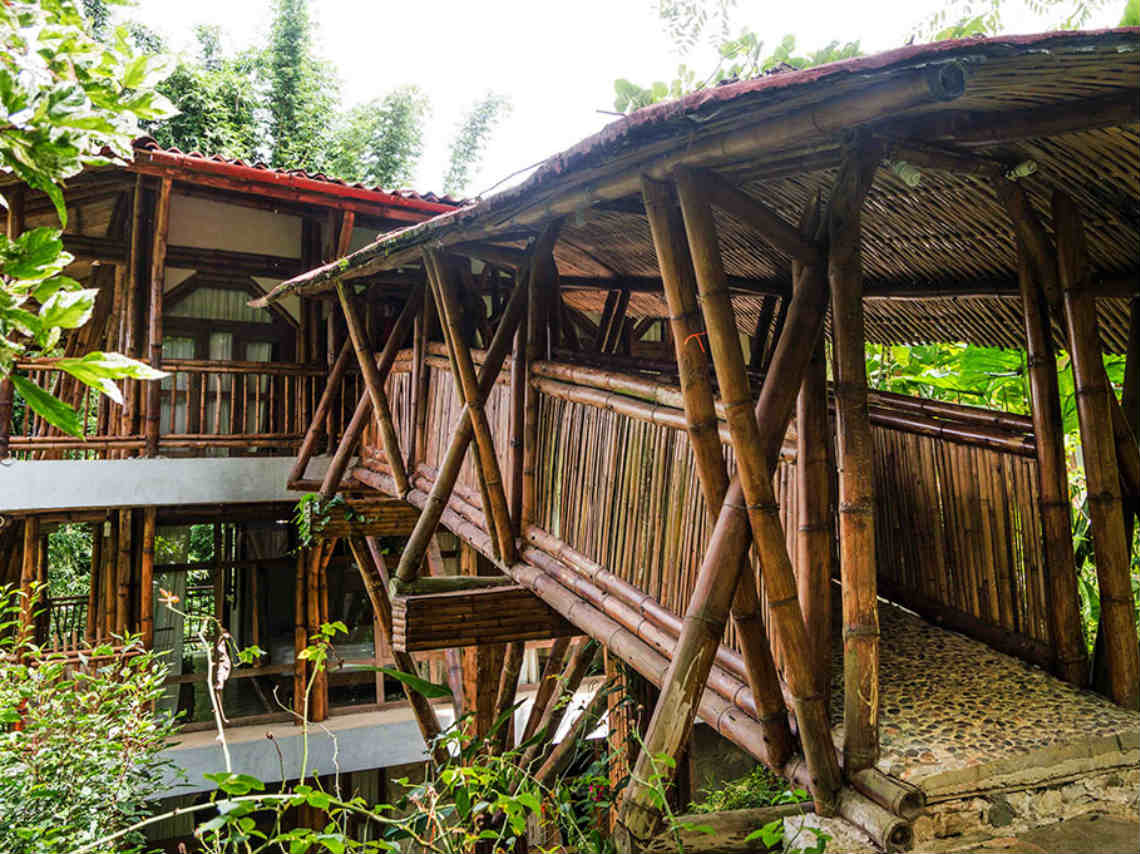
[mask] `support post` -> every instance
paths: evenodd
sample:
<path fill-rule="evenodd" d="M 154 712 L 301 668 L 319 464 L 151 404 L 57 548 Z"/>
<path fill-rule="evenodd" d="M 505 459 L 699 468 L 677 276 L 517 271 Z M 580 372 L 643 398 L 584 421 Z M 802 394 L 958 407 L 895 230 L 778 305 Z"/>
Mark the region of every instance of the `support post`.
<path fill-rule="evenodd" d="M 844 154 L 828 214 L 829 252 L 828 272 L 831 290 L 839 486 L 838 505 L 844 661 L 844 769 L 849 774 L 873 766 L 879 754 L 879 634 L 875 548 L 873 446 L 867 400 L 861 245 L 861 210 L 882 152 L 878 147 L 855 145 Z"/>
<path fill-rule="evenodd" d="M 345 316 L 350 337 L 361 369 L 373 412 L 380 429 L 381 442 L 400 498 L 404 497 L 410 488 L 387 395 L 384 389 L 384 378 L 379 371 L 375 357 L 371 349 L 367 332 L 342 282 L 337 282 L 338 297 Z M 341 444 L 349 438 L 347 432 Z"/>
<path fill-rule="evenodd" d="M 118 519 L 116 590 L 115 630 L 121 637 L 125 635 L 129 629 L 131 556 L 132 546 L 132 511 L 128 509 L 119 510 Z"/>
<path fill-rule="evenodd" d="M 99 615 L 102 572 L 102 555 L 103 549 L 102 522 L 90 525 L 92 540 L 92 554 L 90 568 L 88 602 L 85 630 L 85 638 L 88 643 L 94 643 L 99 632 Z"/>
<path fill-rule="evenodd" d="M 500 557 L 506 563 L 514 562 L 515 548 L 501 472 L 493 441 L 493 437 L 484 409 L 485 395 L 478 380 L 469 348 L 461 333 L 462 313 L 452 277 L 443 256 L 433 250 L 425 250 L 425 265 L 428 269 L 429 281 L 434 283 L 436 298 L 448 345 L 457 373 L 455 382 L 473 428 L 478 464 L 483 476 L 485 510 L 493 527 Z"/>
<path fill-rule="evenodd" d="M 473 739 L 481 740 L 489 737 L 495 717 L 501 674 L 504 662 L 505 644 L 483 644 L 461 648 L 461 655 L 464 690 L 464 714 L 470 716 L 467 730 Z M 472 546 L 460 540 L 460 563 L 463 576 L 498 575 L 497 569 Z"/>
<path fill-rule="evenodd" d="M 707 357 L 697 339 L 704 334 L 697 302 L 696 279 L 679 208 L 667 186 L 642 178 L 642 196 L 653 239 L 670 314 L 669 318 L 678 366 L 689 438 L 708 511 L 715 522 L 730 484 L 721 444 Z M 749 682 L 776 764 L 782 765 L 792 753 L 793 742 L 772 654 L 759 606 L 755 581 L 745 560 L 735 565 L 708 565 L 719 577 L 697 580 L 698 591 L 735 590 L 731 606 L 748 672 Z M 719 596 L 716 602 L 691 600 L 685 620 L 699 620 L 711 625 L 704 641 L 717 648 L 729 613 Z M 687 741 L 687 734 L 682 734 L 680 745 Z"/>
<path fill-rule="evenodd" d="M 539 683 L 527 721 L 519 743 L 528 741 L 537 729 L 558 684 L 560 668 L 571 641 L 569 637 L 556 638 L 551 647 L 541 675 Z"/>
<path fill-rule="evenodd" d="M 520 673 L 525 652 L 525 642 L 515 641 L 506 646 L 496 700 L 493 720 L 498 721 L 502 716 L 511 712 L 511 717 L 503 723 L 499 730 L 494 734 L 498 749 L 502 751 L 513 747 L 513 736 L 514 732 L 512 708 L 515 704 Z"/>
<path fill-rule="evenodd" d="M 474 428 L 469 407 L 465 406 L 440 466 L 427 503 L 423 509 L 401 555 L 396 574 L 401 581 L 414 580 L 426 555 L 461 469 L 467 449 L 474 437 Z M 517 287 L 511 296 L 479 372 L 478 383 L 480 397 L 485 398 L 495 383 L 516 328 L 521 320 L 525 306 L 526 291 Z"/>
<path fill-rule="evenodd" d="M 322 424 L 331 413 L 340 395 L 339 387 L 353 354 L 351 341 L 345 340 L 331 368 L 326 380 L 326 384 L 313 419 L 309 425 L 298 452 L 297 459 L 289 475 L 288 482 L 295 483 L 303 478 L 308 464 L 316 447 Z"/>
<path fill-rule="evenodd" d="M 1043 538 L 1050 633 L 1055 654 L 1055 672 L 1062 679 L 1082 688 L 1088 683 L 1088 659 L 1079 606 L 1075 557 L 1073 548 L 1071 506 L 1064 447 L 1064 439 L 1056 360 L 1048 318 L 1048 306 L 1042 289 L 1034 277 L 1023 240 L 1017 235 L 1019 281 L 1025 326 L 1027 358 L 1038 473 L 1039 499 Z"/>
<path fill-rule="evenodd" d="M 1094 297 L 1088 287 L 1089 270 L 1080 210 L 1067 195 L 1058 190 L 1053 196 L 1053 217 L 1056 236 L 1057 264 L 1074 375 L 1081 439 L 1088 486 L 1088 497 L 1099 586 L 1103 629 L 1112 700 L 1129 709 L 1140 709 L 1140 653 L 1137 642 L 1134 605 L 1130 583 L 1129 548 L 1125 535 L 1122 500 L 1110 398 L 1114 397 L 1104 367 L 1098 332 Z"/>
<path fill-rule="evenodd" d="M 144 649 L 153 649 L 154 641 L 154 599 L 153 582 L 155 555 L 156 521 L 156 506 L 147 506 L 143 512 L 143 523 L 141 553 L 139 595 L 140 632 Z"/>
<path fill-rule="evenodd" d="M 162 177 L 155 217 L 155 224 L 151 262 L 149 324 L 150 366 L 157 370 L 161 369 L 163 343 L 163 313 L 165 269 L 172 177 Z M 146 456 L 153 457 L 158 455 L 161 406 L 161 382 L 153 381 L 147 385 L 146 441 Z"/>
<path fill-rule="evenodd" d="M 14 398 L 14 385 L 8 377 L 4 376 L 0 381 L 0 460 L 8 458 L 12 423 L 12 413 Z M 6 219 L 6 236 L 11 241 L 15 240 L 24 230 L 24 187 L 18 184 L 7 196 L 8 208 Z"/>
<path fill-rule="evenodd" d="M 39 536 L 40 527 L 38 517 L 31 515 L 24 518 L 20 583 L 19 634 L 20 646 L 35 642 L 34 631 L 36 608 L 40 599 L 40 594 L 35 588 L 38 576 Z"/>
<path fill-rule="evenodd" d="M 515 538 L 521 536 L 521 513 L 523 496 L 524 440 L 526 425 L 526 400 L 528 392 L 528 367 L 527 352 L 528 328 L 527 319 L 524 315 L 515 332 L 512 357 L 510 394 L 511 406 L 510 414 L 509 483 L 510 516 Z M 525 294 L 532 274 L 530 267 L 516 272 L 515 291 Z"/>

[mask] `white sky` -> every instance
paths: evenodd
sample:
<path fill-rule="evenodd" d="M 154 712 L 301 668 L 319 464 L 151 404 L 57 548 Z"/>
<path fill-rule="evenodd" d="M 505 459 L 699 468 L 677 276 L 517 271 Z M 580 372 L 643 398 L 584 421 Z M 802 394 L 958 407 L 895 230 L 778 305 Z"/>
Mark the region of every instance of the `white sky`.
<path fill-rule="evenodd" d="M 439 191 L 447 164 L 447 148 L 457 123 L 470 105 L 490 89 L 509 94 L 515 109 L 498 129 L 469 191 L 472 196 L 515 171 L 572 145 L 615 118 L 596 111 L 613 109 L 613 80 L 624 76 L 645 86 L 654 79 L 671 80 L 679 60 L 660 28 L 653 0 L 480 0 L 312 0 L 312 19 L 316 27 L 319 53 L 336 62 L 347 106 L 376 97 L 403 83 L 416 83 L 429 95 L 433 108 L 415 189 Z M 816 49 L 834 40 L 860 40 L 865 53 L 902 46 L 915 24 L 945 4 L 945 0 L 801 0 L 765 3 L 740 0 L 735 18 L 776 43 L 785 33 L 794 33 L 802 50 Z M 140 0 L 130 14 L 166 36 L 174 49 L 193 49 L 192 27 L 199 23 L 220 23 L 228 38 L 227 49 L 266 41 L 271 0 Z M 1035 32 L 1051 28 L 1055 21 L 1035 17 L 1019 0 L 1005 0 L 1004 21 L 1007 32 Z M 1125 0 L 1109 0 L 1088 26 L 1113 26 L 1120 20 Z M 697 60 L 690 64 L 701 69 L 712 64 Z"/>

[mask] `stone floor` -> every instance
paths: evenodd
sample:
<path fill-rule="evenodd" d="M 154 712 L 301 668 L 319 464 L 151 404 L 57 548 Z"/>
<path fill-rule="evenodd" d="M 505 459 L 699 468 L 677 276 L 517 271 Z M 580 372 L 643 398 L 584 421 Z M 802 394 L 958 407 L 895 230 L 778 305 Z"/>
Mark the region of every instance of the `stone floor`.
<path fill-rule="evenodd" d="M 1020 780 L 1022 785 L 1114 766 L 1140 748 L 1140 716 L 1089 692 L 1079 691 L 1040 670 L 954 632 L 939 628 L 901 608 L 881 601 L 880 698 L 881 770 L 923 786 L 929 798 L 960 797 L 996 786 L 1013 786 L 1029 765 L 1037 769 L 1037 780 Z M 836 644 L 832 704 L 833 720 L 842 722 L 842 652 Z M 838 744 L 844 728 L 840 722 L 835 731 Z"/>

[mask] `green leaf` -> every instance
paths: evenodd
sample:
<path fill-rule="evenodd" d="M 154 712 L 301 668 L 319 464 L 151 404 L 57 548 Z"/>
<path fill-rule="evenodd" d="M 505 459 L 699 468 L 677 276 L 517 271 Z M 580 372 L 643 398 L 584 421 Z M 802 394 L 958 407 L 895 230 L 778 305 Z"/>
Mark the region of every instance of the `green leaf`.
<path fill-rule="evenodd" d="M 226 794 L 238 796 L 248 794 L 252 791 L 264 791 L 265 787 L 264 783 L 255 777 L 249 775 L 220 772 L 204 774 L 205 779 L 212 781 Z"/>
<path fill-rule="evenodd" d="M 31 408 L 51 425 L 76 438 L 82 438 L 83 433 L 78 414 L 69 406 L 27 379 L 14 374 L 10 377 L 15 388 Z"/>
<path fill-rule="evenodd" d="M 72 260 L 72 256 L 64 252 L 59 229 L 41 227 L 23 233 L 10 245 L 7 255 L 3 260 L 3 273 L 15 279 L 34 280 L 46 278 L 57 272 Z"/>
<path fill-rule="evenodd" d="M 404 684 L 409 688 L 429 699 L 452 697 L 452 693 L 447 687 L 427 681 L 417 676 L 405 673 L 390 667 L 383 667 L 367 666 L 359 669 L 381 672 L 388 675 Z"/>
<path fill-rule="evenodd" d="M 91 317 L 98 294 L 98 289 L 84 289 L 76 291 L 57 290 L 41 307 L 39 314 L 41 322 L 45 328 L 73 329 L 84 325 Z"/>

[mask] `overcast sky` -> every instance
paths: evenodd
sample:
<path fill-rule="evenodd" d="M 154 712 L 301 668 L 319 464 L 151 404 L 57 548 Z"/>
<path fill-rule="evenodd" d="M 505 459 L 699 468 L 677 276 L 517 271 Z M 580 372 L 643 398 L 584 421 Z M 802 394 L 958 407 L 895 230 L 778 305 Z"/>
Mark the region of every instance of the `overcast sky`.
<path fill-rule="evenodd" d="M 657 21 L 654 0 L 429 0 L 311 0 L 319 52 L 338 66 L 345 105 L 366 101 L 405 83 L 417 83 L 430 97 L 433 107 L 416 190 L 439 190 L 447 163 L 447 146 L 464 111 L 489 89 L 510 95 L 514 108 L 510 119 L 499 128 L 470 190 L 472 196 L 512 173 L 569 146 L 615 119 L 597 111 L 613 109 L 613 81 L 621 76 L 646 85 L 655 79 L 672 80 L 678 61 Z M 916 23 L 946 4 L 937 0 L 799 0 L 777 3 L 740 0 L 735 18 L 740 25 L 747 24 L 775 45 L 786 32 L 796 34 L 800 48 L 811 51 L 833 40 L 860 40 L 865 53 L 903 45 Z M 130 14 L 161 33 L 175 49 L 193 49 L 192 27 L 200 23 L 219 23 L 227 35 L 227 49 L 266 42 L 272 0 L 140 0 Z M 1004 16 L 1008 32 L 1034 32 L 1049 28 L 1052 22 L 1033 16 L 1020 0 L 1006 0 Z M 1124 0 L 1110 0 L 1089 26 L 1111 26 L 1119 21 Z M 703 70 L 709 62 L 692 63 Z"/>

